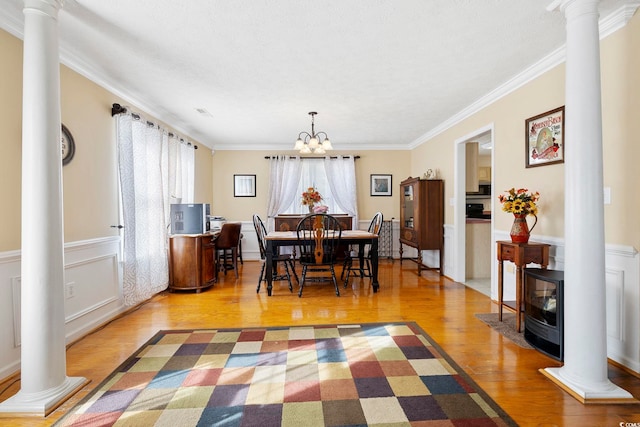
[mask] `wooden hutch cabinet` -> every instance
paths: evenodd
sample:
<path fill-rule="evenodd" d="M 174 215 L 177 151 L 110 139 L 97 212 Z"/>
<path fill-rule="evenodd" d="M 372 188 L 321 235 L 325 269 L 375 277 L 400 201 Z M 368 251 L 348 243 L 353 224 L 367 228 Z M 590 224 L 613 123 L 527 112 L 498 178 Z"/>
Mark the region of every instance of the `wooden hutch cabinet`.
<path fill-rule="evenodd" d="M 217 280 L 217 269 L 215 263 L 215 234 L 194 234 L 192 235 L 171 235 L 169 241 L 169 290 L 195 290 L 198 292 L 213 285 Z"/>
<path fill-rule="evenodd" d="M 400 184 L 400 233 L 399 244 L 400 261 L 402 264 L 403 244 L 417 249 L 417 258 L 405 258 L 416 262 L 418 266 L 418 274 L 424 269 L 429 269 L 422 261 L 422 250 L 439 250 L 439 273 L 443 274 L 444 213 L 444 184 L 442 180 L 424 180 L 409 177 Z"/>

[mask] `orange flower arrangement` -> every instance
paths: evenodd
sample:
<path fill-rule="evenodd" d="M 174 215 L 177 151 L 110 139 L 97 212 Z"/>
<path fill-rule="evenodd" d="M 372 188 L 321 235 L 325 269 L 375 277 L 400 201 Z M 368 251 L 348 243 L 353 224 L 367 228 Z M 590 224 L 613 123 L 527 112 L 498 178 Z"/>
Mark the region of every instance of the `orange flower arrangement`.
<path fill-rule="evenodd" d="M 539 200 L 540 196 L 539 192 L 529 192 L 529 190 L 524 188 L 518 189 L 512 188 L 504 193 L 507 193 L 499 195 L 499 200 L 503 205 L 502 210 L 509 213 L 518 214 L 530 215 L 537 216 L 538 210 L 536 202 Z"/>
<path fill-rule="evenodd" d="M 302 200 L 301 204 L 303 205 L 314 206 L 314 205 L 322 200 L 322 197 L 320 193 L 313 187 L 309 187 L 306 191 L 302 193 Z"/>

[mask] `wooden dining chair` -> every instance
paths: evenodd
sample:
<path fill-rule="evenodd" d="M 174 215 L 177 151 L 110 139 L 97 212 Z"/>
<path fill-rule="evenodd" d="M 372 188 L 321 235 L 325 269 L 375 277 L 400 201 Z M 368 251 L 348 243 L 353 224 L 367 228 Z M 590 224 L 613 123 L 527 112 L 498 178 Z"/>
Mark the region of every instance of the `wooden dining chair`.
<path fill-rule="evenodd" d="M 241 223 L 224 223 L 215 241 L 217 266 L 221 270 L 223 270 L 225 275 L 229 269 L 233 269 L 235 273 L 236 278 L 238 278 L 238 249 L 241 232 Z"/>
<path fill-rule="evenodd" d="M 371 256 L 370 252 L 371 246 L 370 244 L 362 246 L 362 264 L 360 261 L 360 246 L 352 246 L 345 254 L 345 258 L 343 264 L 343 269 L 341 275 L 341 279 L 346 276 L 344 280 L 345 289 L 348 285 L 350 275 L 353 273 L 354 277 L 372 277 L 371 268 Z M 377 212 L 372 218 L 368 227 L 368 232 L 373 233 L 379 236 L 382 228 L 383 220 L 383 215 L 381 212 Z"/>
<path fill-rule="evenodd" d="M 273 281 L 284 280 L 288 281 L 290 293 L 293 290 L 291 276 L 292 274 L 295 278 L 296 282 L 300 282 L 299 281 L 291 255 L 283 253 L 283 254 L 278 253 L 273 255 L 273 264 L 272 268 L 273 272 L 272 279 Z M 265 272 L 266 262 L 266 243 L 265 239 L 267 232 L 262 220 L 257 214 L 253 214 L 253 222 L 257 237 L 262 263 L 258 284 L 256 292 L 259 293 L 262 282 L 266 280 Z M 281 275 L 277 273 L 279 264 L 283 264 L 285 273 Z"/>
<path fill-rule="evenodd" d="M 299 297 L 302 296 L 304 286 L 307 281 L 321 281 L 332 280 L 335 288 L 336 295 L 340 296 L 339 288 L 337 282 L 335 272 L 335 268 L 342 230 L 341 226 L 336 218 L 327 214 L 310 214 L 305 217 L 298 223 L 296 231 L 297 235 L 297 243 L 299 254 L 299 262 L 302 266 L 302 277 L 300 282 Z M 327 272 L 331 275 L 318 275 L 306 276 L 310 272 Z"/>

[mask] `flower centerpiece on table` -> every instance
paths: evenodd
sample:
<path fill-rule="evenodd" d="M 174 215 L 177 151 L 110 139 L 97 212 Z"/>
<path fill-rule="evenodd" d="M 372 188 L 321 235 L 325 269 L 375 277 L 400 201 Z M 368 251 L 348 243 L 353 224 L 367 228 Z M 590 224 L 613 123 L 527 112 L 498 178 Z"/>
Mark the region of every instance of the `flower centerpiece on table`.
<path fill-rule="evenodd" d="M 528 243 L 530 233 L 537 223 L 537 216 L 538 211 L 537 202 L 540 196 L 539 192 L 531 192 L 527 189 L 523 188 L 519 189 L 512 188 L 499 196 L 499 200 L 503 205 L 502 210 L 509 213 L 513 213 L 515 218 L 510 233 L 511 239 L 513 243 Z M 525 218 L 529 215 L 534 216 L 535 220 L 533 226 L 529 228 Z"/>
<path fill-rule="evenodd" d="M 315 204 L 322 201 L 322 197 L 320 193 L 313 187 L 309 187 L 306 191 L 302 193 L 302 199 L 301 204 L 309 207 L 309 211 L 312 212 Z"/>

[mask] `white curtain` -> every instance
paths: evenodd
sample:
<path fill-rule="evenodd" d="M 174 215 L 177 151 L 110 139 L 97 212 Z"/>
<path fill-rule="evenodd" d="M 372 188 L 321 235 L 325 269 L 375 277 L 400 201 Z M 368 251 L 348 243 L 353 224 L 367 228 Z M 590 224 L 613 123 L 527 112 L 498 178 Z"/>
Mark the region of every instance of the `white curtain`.
<path fill-rule="evenodd" d="M 168 188 L 170 200 L 176 203 L 194 203 L 195 152 L 191 143 L 187 143 L 171 132 L 168 136 L 168 156 L 162 166 L 168 170 Z"/>
<path fill-rule="evenodd" d="M 183 149 L 184 144 L 174 141 L 174 137 L 139 116 L 127 113 L 117 115 L 117 135 L 118 157 L 124 230 L 124 271 L 123 296 L 125 305 L 130 306 L 145 300 L 168 287 L 168 268 L 167 245 L 171 197 L 181 197 L 183 202 L 193 202 L 193 197 L 195 156 L 193 148 Z"/>
<path fill-rule="evenodd" d="M 268 220 L 267 226 L 269 231 L 274 229 L 274 216 L 285 211 L 294 201 L 299 196 L 297 191 L 301 176 L 302 170 L 302 162 L 300 157 L 279 156 L 270 158 L 270 175 L 267 212 Z"/>
<path fill-rule="evenodd" d="M 344 212 L 352 216 L 352 228 L 357 230 L 358 226 L 357 197 L 355 171 L 355 158 L 352 156 L 338 156 L 334 158 L 327 156 L 324 161 L 324 164 L 329 187 L 335 202 Z"/>

